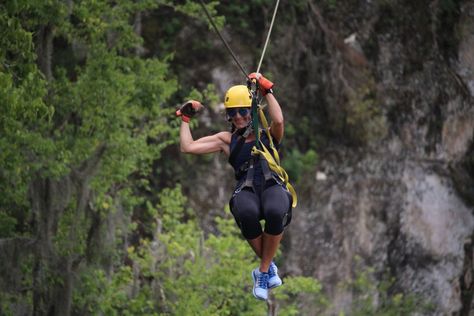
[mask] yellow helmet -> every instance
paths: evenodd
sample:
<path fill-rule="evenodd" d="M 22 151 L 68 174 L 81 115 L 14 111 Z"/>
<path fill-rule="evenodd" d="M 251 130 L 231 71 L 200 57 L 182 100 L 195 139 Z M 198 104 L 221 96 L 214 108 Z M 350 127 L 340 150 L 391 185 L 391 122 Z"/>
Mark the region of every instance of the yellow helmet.
<path fill-rule="evenodd" d="M 230 108 L 247 107 L 251 107 L 252 98 L 247 86 L 243 85 L 237 85 L 232 87 L 227 91 L 225 96 L 224 105 L 226 109 Z"/>

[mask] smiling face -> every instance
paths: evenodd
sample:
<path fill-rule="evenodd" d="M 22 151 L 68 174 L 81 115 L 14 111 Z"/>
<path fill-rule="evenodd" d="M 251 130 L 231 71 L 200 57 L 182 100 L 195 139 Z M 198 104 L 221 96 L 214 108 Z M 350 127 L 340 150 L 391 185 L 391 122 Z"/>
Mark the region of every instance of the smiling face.
<path fill-rule="evenodd" d="M 237 107 L 235 108 L 227 109 L 227 114 L 232 123 L 234 124 L 237 129 L 239 129 L 243 128 L 247 126 L 251 119 L 251 115 L 250 108 L 248 107 Z"/>
<path fill-rule="evenodd" d="M 252 101 L 252 97 L 249 90 L 247 86 L 243 85 L 237 85 L 230 88 L 226 93 L 224 100 L 224 105 L 226 109 L 227 113 L 227 117 L 230 122 L 238 129 L 245 128 L 251 120 L 251 116 L 250 112 Z"/>

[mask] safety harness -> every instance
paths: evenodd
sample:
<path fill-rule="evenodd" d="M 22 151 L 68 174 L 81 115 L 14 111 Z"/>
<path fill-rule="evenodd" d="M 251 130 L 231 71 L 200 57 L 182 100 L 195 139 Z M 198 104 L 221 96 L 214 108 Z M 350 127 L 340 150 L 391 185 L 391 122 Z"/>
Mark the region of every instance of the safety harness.
<path fill-rule="evenodd" d="M 297 197 L 296 192 L 291 184 L 290 185 L 288 174 L 280 164 L 280 160 L 278 152 L 274 144 L 269 128 L 267 120 L 263 111 L 258 102 L 258 84 L 254 81 L 249 87 L 252 97 L 252 119 L 251 123 L 237 139 L 237 143 L 231 152 L 229 158 L 229 163 L 233 163 L 249 135 L 254 131 L 256 139 L 251 151 L 251 158 L 240 167 L 235 173 L 237 179 L 246 171 L 246 178 L 236 190 L 238 192 L 245 188 L 249 188 L 255 191 L 253 185 L 254 171 L 255 163 L 260 162 L 265 181 L 265 183 L 272 179 L 281 184 L 283 184 L 292 196 L 292 207 L 296 207 L 297 203 Z M 262 124 L 263 130 L 265 132 L 269 142 L 269 149 L 261 139 L 259 127 L 259 118 Z"/>
<path fill-rule="evenodd" d="M 245 141 L 246 137 L 253 131 L 255 134 L 256 140 L 251 152 L 252 156 L 250 160 L 244 165 L 247 165 L 246 169 L 247 175 L 246 179 L 243 183 L 237 190 L 247 187 L 253 188 L 254 165 L 256 161 L 261 160 L 262 170 L 266 181 L 273 179 L 285 185 L 292 197 L 292 207 L 297 206 L 297 196 L 293 187 L 289 182 L 288 176 L 286 172 L 280 165 L 279 155 L 273 143 L 265 116 L 262 109 L 259 105 L 258 98 L 258 84 L 256 80 L 249 81 L 249 87 L 252 97 L 252 124 L 248 127 L 248 131 L 241 135 L 229 158 L 229 162 L 236 157 Z M 217 34 L 246 78 L 249 80 L 248 73 L 241 64 L 232 50 L 219 31 L 205 5 L 203 0 L 199 1 L 209 21 Z M 280 0 L 277 0 L 264 46 L 256 72 L 259 73 L 274 23 Z M 260 139 L 260 132 L 258 124 L 259 116 L 263 126 L 263 130 L 268 134 L 270 151 Z"/>

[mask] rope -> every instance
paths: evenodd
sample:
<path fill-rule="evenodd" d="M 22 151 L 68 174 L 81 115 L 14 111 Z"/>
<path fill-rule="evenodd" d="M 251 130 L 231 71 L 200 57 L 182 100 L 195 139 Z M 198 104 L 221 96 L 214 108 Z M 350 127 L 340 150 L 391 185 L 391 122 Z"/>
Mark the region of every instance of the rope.
<path fill-rule="evenodd" d="M 229 52 L 246 78 L 248 78 L 248 73 L 246 72 L 234 53 L 221 34 L 218 29 L 214 22 L 205 5 L 202 0 L 200 0 L 200 3 L 207 17 L 214 29 Z"/>
<path fill-rule="evenodd" d="M 267 162 L 270 169 L 277 174 L 280 179 L 286 186 L 292 197 L 292 207 L 297 206 L 297 197 L 296 192 L 293 187 L 289 182 L 288 176 L 285 170 L 280 165 L 280 159 L 277 151 L 274 146 L 268 127 L 268 123 L 261 108 L 259 108 L 257 95 L 258 91 L 257 81 L 253 80 L 248 82 L 252 95 L 252 125 L 256 138 L 255 143 L 252 149 L 252 155 L 261 155 Z M 249 79 L 247 73 L 243 68 L 236 56 L 219 31 L 213 21 L 209 13 L 202 0 L 199 0 L 200 3 L 209 21 L 231 55 L 247 79 Z M 269 40 L 280 1 L 277 0 L 273 14 L 270 26 L 256 72 L 259 73 Z M 273 156 L 260 139 L 258 113 L 260 116 L 270 142 L 270 147 L 272 150 Z"/>
<path fill-rule="evenodd" d="M 279 0 L 277 0 L 277 1 L 272 18 L 269 30 L 267 36 L 264 46 L 259 63 L 256 72 L 259 73 L 266 49 L 269 41 L 273 26 L 276 15 L 278 8 L 279 4 Z"/>

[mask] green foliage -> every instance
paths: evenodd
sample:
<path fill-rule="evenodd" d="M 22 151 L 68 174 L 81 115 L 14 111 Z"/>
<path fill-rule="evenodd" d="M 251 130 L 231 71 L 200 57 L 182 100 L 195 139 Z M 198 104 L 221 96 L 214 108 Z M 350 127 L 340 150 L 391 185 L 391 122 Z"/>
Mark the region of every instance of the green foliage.
<path fill-rule="evenodd" d="M 325 1 L 327 5 L 330 9 L 335 9 L 337 6 L 337 0 L 327 0 Z"/>
<path fill-rule="evenodd" d="M 43 248 L 43 233 L 53 240 L 53 248 L 46 258 L 37 259 L 35 271 L 25 271 L 25 279 L 35 279 L 42 284 L 29 292 L 20 289 L 16 297 L 18 301 L 30 301 L 32 293 L 46 298 L 65 282 L 61 263 L 74 260 L 76 265 L 95 250 L 88 248 L 100 245 L 104 224 L 110 213 L 116 212 L 119 204 L 126 217 L 143 200 L 133 191 L 141 176 L 149 174 L 153 160 L 159 156 L 162 149 L 176 141 L 176 129 L 167 122 L 173 111 L 165 104 L 177 87 L 176 81 L 169 72 L 167 62 L 156 59 L 141 59 L 133 55 L 134 49 L 143 42 L 130 23 L 137 12 L 157 7 L 157 1 L 79 1 L 66 8 L 66 2 L 52 0 L 44 2 L 12 1 L 0 6 L 0 25 L 2 32 L 0 39 L 0 163 L 0 237 L 31 236 L 38 240 L 38 248 Z M 51 183 L 61 183 L 62 179 L 72 179 L 69 195 L 63 197 L 55 196 L 59 191 L 46 191 L 43 201 L 36 201 L 40 212 L 51 219 L 48 227 L 38 222 L 41 218 L 32 214 L 28 191 L 37 189 L 33 180 L 39 180 L 47 186 Z M 39 49 L 42 30 L 53 37 L 53 49 L 51 57 Z M 53 77 L 47 78 L 35 64 L 50 57 Z M 120 250 L 115 249 L 102 249 L 104 257 L 110 253 L 109 263 L 120 256 Z M 125 279 L 125 272 L 118 268 L 112 272 L 111 278 Z M 56 200 L 65 198 L 67 207 L 56 208 Z M 117 229 L 110 235 L 125 236 L 130 232 Z M 99 255 L 87 259 L 106 260 Z M 100 269 L 92 269 L 92 273 L 99 276 Z"/>
<path fill-rule="evenodd" d="M 299 276 L 297 277 L 289 277 L 285 278 L 284 286 L 278 288 L 273 291 L 276 299 L 277 299 L 283 307 L 279 310 L 279 315 L 285 316 L 321 313 L 328 304 L 327 299 L 321 294 L 322 286 L 317 280 L 312 278 Z M 297 304 L 299 298 L 304 298 L 305 304 Z"/>
<path fill-rule="evenodd" d="M 27 183 L 32 173 L 40 169 L 39 163 L 46 161 L 43 157 L 52 151 L 52 142 L 42 137 L 41 132 L 41 122 L 49 120 L 52 110 L 43 102 L 42 97 L 46 92 L 45 85 L 35 67 L 31 66 L 35 72 L 29 74 L 19 82 L 15 82 L 13 74 L 0 72 L 0 148 L 0 162 L 2 166 L 0 186 L 1 191 L 0 202 L 9 205 L 13 203 L 24 204 L 24 198 L 27 188 Z M 33 162 L 30 157 L 36 158 Z"/>
<path fill-rule="evenodd" d="M 106 2 L 82 2 L 74 6 L 71 15 L 85 22 L 74 26 L 66 18 L 63 8 L 59 4 L 59 9 L 50 11 L 50 7 L 17 4 L 12 12 L 20 14 L 20 8 L 27 10 L 21 14 L 31 17 L 23 22 L 20 16 L 10 15 L 8 11 L 0 11 L 8 30 L 3 38 L 0 58 L 3 70 L 0 74 L 0 103 L 2 108 L 0 122 L 2 152 L 0 158 L 3 168 L 1 176 L 7 180 L 1 182 L 4 203 L 22 204 L 31 175 L 39 171 L 45 177 L 49 176 L 58 177 L 69 172 L 71 167 L 78 166 L 87 159 L 101 146 L 107 145 L 108 152 L 102 173 L 116 175 L 110 182 L 124 179 L 139 166 L 144 167 L 143 162 L 149 163 L 170 141 L 163 141 L 159 146 L 147 146 L 147 137 L 156 138 L 171 131 L 163 117 L 171 113 L 160 106 L 175 90 L 175 81 L 168 77 L 166 64 L 157 60 L 143 60 L 118 56 L 118 51 L 129 47 L 118 40 L 112 50 L 104 45 L 106 34 L 122 25 L 127 27 L 116 35 L 128 33 L 127 39 L 134 34 L 126 19 L 133 9 L 143 8 L 122 1 L 121 5 L 108 10 L 104 6 Z M 44 15 L 51 16 L 58 25 L 55 31 L 71 41 L 81 39 L 88 48 L 87 60 L 84 66 L 76 68 L 76 80 L 72 81 L 61 68 L 55 69 L 56 79 L 47 83 L 34 64 L 34 50 L 31 33 L 27 28 L 32 28 L 42 21 Z M 102 183 L 100 187 L 110 187 Z"/>
<path fill-rule="evenodd" d="M 102 270 L 84 271 L 74 296 L 74 306 L 77 311 L 86 311 L 93 314 L 101 312 L 108 315 L 224 315 L 233 310 L 232 314 L 248 311 L 247 315 L 263 314 L 265 306 L 257 303 L 249 293 L 249 288 L 242 286 L 240 281 L 244 273 L 249 280 L 248 267 L 256 264 L 247 246 L 237 238 L 235 224 L 227 220 L 217 220 L 222 236 L 211 235 L 206 239 L 189 212 L 184 207 L 185 200 L 178 187 L 172 190 L 166 188 L 160 195 L 160 201 L 154 210 L 149 211 L 155 214 L 156 230 L 152 240 L 142 238 L 138 245 L 129 247 L 127 253 L 132 266 L 124 266 L 114 273 L 111 279 L 106 278 Z"/>
<path fill-rule="evenodd" d="M 209 29 L 213 29 L 211 24 L 203 13 L 202 10 L 203 10 L 200 4 L 196 2 L 192 1 L 186 0 L 183 5 L 179 5 L 173 4 L 176 11 L 185 13 L 187 15 L 192 16 L 199 19 L 205 19 L 205 20 L 209 27 Z M 225 22 L 225 16 L 218 16 L 216 8 L 220 3 L 217 1 L 211 1 L 205 4 L 207 10 L 211 16 L 214 22 L 218 28 L 222 28 Z"/>
<path fill-rule="evenodd" d="M 17 223 L 17 220 L 4 211 L 0 210 L 0 238 L 4 238 L 11 237 L 15 234 L 15 227 Z"/>
<path fill-rule="evenodd" d="M 266 312 L 266 304 L 255 299 L 251 293 L 252 285 L 250 274 L 251 269 L 258 265 L 253 253 L 245 241 L 240 238 L 240 233 L 233 220 L 219 218 L 215 219 L 219 233 L 205 236 L 198 226 L 194 213 L 185 208 L 186 200 L 178 186 L 173 189 L 164 189 L 160 194 L 160 200 L 156 206 L 148 205 L 149 213 L 154 215 L 154 235 L 150 238 L 141 238 L 139 242 L 127 249 L 127 265 L 122 265 L 108 278 L 100 268 L 89 267 L 83 270 L 74 291 L 74 309 L 77 314 L 138 315 L 261 315 Z M 321 286 L 315 279 L 300 277 L 287 277 L 284 285 L 274 292 L 281 308 L 282 315 L 296 315 L 303 310 L 300 305 L 304 297 L 314 302 L 311 308 L 324 306 L 325 302 L 320 294 Z"/>
<path fill-rule="evenodd" d="M 347 137 L 349 137 L 353 142 L 361 144 L 367 144 L 382 138 L 387 134 L 387 128 L 385 118 L 382 114 L 381 110 L 373 93 L 371 86 L 374 82 L 371 82 L 366 86 L 361 87 L 351 93 L 348 104 L 346 108 L 344 126 L 346 126 L 348 133 Z"/>
<path fill-rule="evenodd" d="M 74 309 L 77 314 L 100 315 L 158 315 L 153 310 L 153 306 L 149 289 L 145 287 L 135 296 L 131 297 L 130 293 L 133 292 L 134 277 L 132 268 L 128 266 L 120 266 L 114 273 L 111 278 L 107 277 L 102 269 L 87 269 L 82 273 L 73 297 Z"/>
<path fill-rule="evenodd" d="M 18 310 L 25 310 L 32 307 L 32 295 L 33 281 L 31 275 L 32 270 L 34 266 L 34 254 L 30 253 L 27 253 L 23 256 L 18 256 L 15 262 L 9 262 L 5 260 L 7 253 L 11 251 L 11 250 L 2 253 L 2 266 L 0 270 L 0 275 L 11 282 L 3 283 L 3 285 L 0 289 L 0 307 L 1 315 L 10 316 L 18 315 Z M 14 285 L 20 286 L 22 289 L 22 295 L 18 295 L 14 290 Z M 13 251 L 16 252 L 25 252 L 21 248 Z M 4 240 L 1 242 L 8 242 L 8 240 Z"/>
<path fill-rule="evenodd" d="M 2 311 L 2 315 L 7 316 L 13 316 L 14 314 L 11 304 L 15 302 L 16 298 L 14 295 L 0 291 L 0 310 Z"/>
<path fill-rule="evenodd" d="M 134 53 L 145 42 L 134 29 L 132 22 L 139 12 L 148 13 L 160 6 L 165 6 L 185 15 L 205 19 L 196 1 L 115 1 L 86 0 L 70 3 L 58 0 L 40 1 L 19 0 L 0 5 L 0 162 L 0 238 L 29 235 L 38 241 L 38 253 L 52 243 L 45 256 L 35 256 L 23 266 L 21 288 L 11 290 L 13 294 L 0 294 L 2 313 L 15 304 L 32 307 L 34 297 L 41 297 L 44 305 L 52 304 L 69 277 L 73 279 L 73 313 L 80 315 L 262 315 L 267 307 L 251 295 L 250 270 L 257 265 L 253 254 L 231 219 L 216 219 L 219 233 L 206 236 L 197 223 L 194 212 L 185 208 L 186 200 L 179 188 L 161 190 L 148 182 L 153 163 L 165 148 L 177 140 L 177 124 L 169 103 L 179 86 L 168 64 L 169 59 L 140 58 Z M 281 302 L 282 312 L 290 315 L 298 313 L 303 297 L 316 297 L 320 290 L 318 283 L 310 278 L 293 277 L 275 294 Z M 39 216 L 33 213 L 27 191 L 36 189 L 34 180 L 62 185 L 64 178 L 72 182 L 65 203 L 56 209 L 54 190 L 48 191 L 40 198 L 38 211 L 51 217 L 51 222 L 39 225 Z M 316 153 L 309 151 L 304 154 L 292 151 L 295 177 L 316 160 Z M 260 16 L 261 12 L 246 4 L 242 6 L 233 4 L 228 8 L 234 23 L 246 23 L 247 19 L 240 18 L 244 12 Z M 41 35 L 51 29 L 53 48 L 51 56 L 41 51 Z M 218 103 L 215 88 L 210 84 L 198 97 L 212 105 Z M 51 78 L 36 66 L 51 57 Z M 212 1 L 207 5 L 213 16 L 217 16 L 218 1 Z M 256 2 L 259 7 L 269 7 L 273 2 L 265 0 Z M 61 269 L 73 261 L 70 275 Z M 215 17 L 220 28 L 224 25 L 224 17 Z M 158 192 L 160 197 L 157 204 L 150 202 Z M 252 30 L 259 27 L 251 24 L 247 29 Z M 175 52 L 166 52 L 163 56 L 170 56 Z M 42 306 L 34 306 L 40 314 Z M 173 26 L 178 30 L 182 23 Z M 42 234 L 49 236 L 45 242 Z"/>
<path fill-rule="evenodd" d="M 235 314 L 240 312 L 245 315 L 247 310 L 250 315 L 263 312 L 261 304 L 256 304 L 249 292 L 248 284 L 242 283 L 242 279 L 249 279 L 249 270 L 256 265 L 255 259 L 247 245 L 238 238 L 238 232 L 234 223 L 230 220 L 215 219 L 221 235 L 210 235 L 206 238 L 189 212 L 184 209 L 184 198 L 176 198 L 179 191 L 177 189 L 163 191 L 158 208 L 162 214 L 163 233 L 157 237 L 164 253 L 158 257 L 163 258 L 156 275 L 161 284 L 164 291 L 163 302 L 165 311 L 172 315 L 194 315 Z M 183 222 L 183 216 L 189 219 Z"/>
<path fill-rule="evenodd" d="M 272 0 L 255 0 L 251 2 L 239 2 L 224 0 L 220 1 L 219 10 L 226 18 L 229 25 L 238 30 L 247 36 L 255 37 L 258 38 L 258 32 L 255 32 L 256 27 L 259 31 L 261 26 L 256 23 L 264 23 L 262 20 L 263 14 L 266 10 L 269 17 L 276 3 Z"/>
<path fill-rule="evenodd" d="M 77 214 L 76 208 L 71 204 L 60 218 L 55 236 L 53 238 L 55 247 L 58 254 L 63 257 L 74 256 L 76 257 L 84 255 L 86 248 L 86 241 L 88 228 L 90 225 L 90 219 L 88 218 L 82 213 Z"/>
<path fill-rule="evenodd" d="M 190 93 L 188 97 L 186 97 L 186 99 L 190 99 L 199 100 L 201 103 L 214 107 L 219 103 L 220 99 L 217 93 L 215 85 L 211 84 L 208 84 L 206 88 L 200 91 L 193 89 Z"/>
<path fill-rule="evenodd" d="M 313 172 L 318 160 L 317 153 L 311 149 L 305 152 L 306 153 L 301 153 L 297 148 L 293 148 L 290 152 L 287 153 L 282 161 L 283 166 L 287 172 L 291 181 L 298 181 L 301 175 Z"/>
<path fill-rule="evenodd" d="M 395 278 L 387 276 L 379 282 L 374 282 L 373 272 L 375 271 L 371 268 L 361 270 L 357 271 L 354 279 L 344 286 L 353 291 L 353 300 L 350 315 L 361 316 L 387 316 L 410 315 L 421 313 L 429 312 L 431 307 L 417 295 L 413 294 L 406 294 L 395 291 Z"/>

